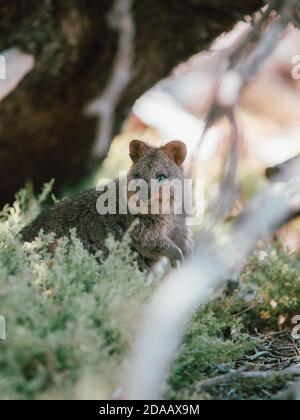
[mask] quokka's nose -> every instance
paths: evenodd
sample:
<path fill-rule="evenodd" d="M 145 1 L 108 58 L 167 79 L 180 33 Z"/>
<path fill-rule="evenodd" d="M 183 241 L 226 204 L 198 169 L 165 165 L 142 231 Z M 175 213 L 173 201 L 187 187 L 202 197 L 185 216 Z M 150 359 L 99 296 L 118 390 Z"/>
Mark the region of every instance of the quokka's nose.
<path fill-rule="evenodd" d="M 139 192 L 140 199 L 144 202 L 147 202 L 151 197 L 151 193 L 149 189 L 145 188 L 141 188 Z"/>

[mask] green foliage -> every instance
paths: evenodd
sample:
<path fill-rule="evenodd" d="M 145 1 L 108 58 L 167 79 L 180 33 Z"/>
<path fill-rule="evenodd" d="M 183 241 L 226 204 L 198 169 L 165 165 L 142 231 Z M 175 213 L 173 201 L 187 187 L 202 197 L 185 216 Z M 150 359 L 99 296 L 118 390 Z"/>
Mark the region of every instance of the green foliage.
<path fill-rule="evenodd" d="M 22 245 L 17 234 L 29 218 L 27 210 L 33 216 L 38 213 L 40 201 L 33 200 L 24 190 L 18 195 L 18 199 L 12 208 L 6 207 L 1 215 L 0 232 L 0 294 L 1 300 L 0 313 L 7 319 L 7 341 L 0 341 L 0 398 L 33 398 L 46 391 L 53 389 L 63 392 L 62 396 L 79 397 L 74 386 L 87 372 L 94 372 L 106 386 L 108 383 L 112 387 L 103 391 L 107 398 L 116 384 L 111 380 L 121 361 L 123 352 L 128 348 L 132 335 L 132 328 L 142 304 L 152 289 L 143 287 L 143 277 L 134 264 L 130 264 L 132 257 L 127 238 L 122 244 L 114 244 L 112 240 L 107 241 L 112 253 L 102 265 L 98 264 L 99 255 L 94 256 L 87 254 L 73 231 L 70 241 L 65 238 L 59 240 L 54 254 L 49 254 L 44 246 L 51 242 L 51 237 L 43 235 L 33 244 Z"/>
<path fill-rule="evenodd" d="M 60 239 L 54 252 L 50 253 L 47 246 L 54 239 L 49 235 L 41 234 L 34 244 L 22 244 L 19 237 L 20 230 L 36 216 L 51 190 L 51 182 L 39 198 L 35 199 L 29 186 L 21 191 L 12 207 L 6 206 L 0 214 L 0 314 L 7 319 L 7 341 L 0 341 L 0 395 L 2 399 L 9 398 L 109 398 L 118 385 L 121 365 L 132 341 L 136 323 L 145 302 L 153 291 L 155 284 L 148 288 L 144 287 L 144 276 L 137 270 L 127 236 L 121 244 L 108 239 L 110 257 L 99 266 L 100 255 L 88 255 L 73 231 L 70 239 L 64 238 Z M 165 396 L 172 399 L 210 399 L 217 390 L 211 390 L 211 394 L 205 393 L 196 386 L 202 379 L 224 373 L 258 345 L 259 341 L 250 337 L 246 331 L 263 322 L 267 325 L 276 324 L 280 315 L 299 313 L 300 265 L 299 259 L 280 248 L 268 252 L 264 259 L 254 256 L 242 276 L 242 284 L 236 292 L 230 294 L 220 291 L 205 309 L 196 310 L 172 371 Z M 254 393 L 255 385 L 248 384 L 239 395 L 243 397 L 250 393 Z M 263 312 L 271 314 L 267 320 L 261 321 Z M 252 302 L 245 303 L 251 290 Z M 247 305 L 254 307 L 250 312 Z"/>
<path fill-rule="evenodd" d="M 254 325 L 263 327 L 274 328 L 281 327 L 288 324 L 292 317 L 300 314 L 300 258 L 281 246 L 277 246 L 257 255 L 252 258 L 242 277 L 244 294 L 249 296 L 253 294 L 252 302 L 253 308 L 248 315 L 248 322 L 252 322 Z"/>
<path fill-rule="evenodd" d="M 284 381 L 276 376 L 268 381 L 253 380 L 249 381 L 239 381 L 211 389 L 209 394 L 198 388 L 198 383 L 203 379 L 228 373 L 230 369 L 236 367 L 236 363 L 252 352 L 260 348 L 260 339 L 252 337 L 246 332 L 254 333 L 256 329 L 267 330 L 276 330 L 284 327 L 292 329 L 291 318 L 300 313 L 300 258 L 279 245 L 265 244 L 265 251 L 256 252 L 240 277 L 240 286 L 232 293 L 224 290 L 204 309 L 196 313 L 190 328 L 186 335 L 185 340 L 169 381 L 168 397 L 175 399 L 202 399 L 219 398 L 234 399 L 263 398 L 282 389 Z"/>
<path fill-rule="evenodd" d="M 236 361 L 240 359 L 247 353 L 251 352 L 258 343 L 252 340 L 248 334 L 243 333 L 243 328 L 240 317 L 234 317 L 228 307 L 228 298 L 221 292 L 220 296 L 212 301 L 206 308 L 196 312 L 181 349 L 181 352 L 175 365 L 169 382 L 168 397 L 174 399 L 186 399 L 189 394 L 198 399 L 202 399 L 202 392 L 195 393 L 195 387 L 197 387 L 197 382 L 209 377 L 218 375 L 228 371 L 229 368 L 234 368 Z"/>

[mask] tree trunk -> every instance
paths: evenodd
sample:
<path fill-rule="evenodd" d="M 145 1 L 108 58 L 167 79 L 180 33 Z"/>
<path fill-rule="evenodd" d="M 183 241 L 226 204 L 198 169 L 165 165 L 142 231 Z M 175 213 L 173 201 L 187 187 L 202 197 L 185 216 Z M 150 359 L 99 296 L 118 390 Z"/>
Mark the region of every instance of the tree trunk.
<path fill-rule="evenodd" d="M 35 56 L 36 63 L 34 69 L 23 80 L 17 88 L 1 102 L 0 145 L 0 173 L 1 181 L 0 204 L 12 199 L 14 192 L 22 186 L 25 180 L 31 178 L 37 187 L 54 176 L 58 185 L 81 177 L 89 161 L 97 127 L 97 118 L 85 116 L 82 109 L 102 92 L 111 73 L 118 44 L 118 31 L 111 28 L 108 16 L 113 4 L 111 0 L 8 0 L 0 5 L 0 52 L 15 46 Z M 264 3 L 260 0 L 167 0 L 133 0 L 133 15 L 136 32 L 133 76 L 119 102 L 117 120 L 124 118 L 137 98 L 162 78 L 166 77 L 173 67 L 187 59 L 193 54 L 207 48 L 218 35 L 231 29 L 233 25 L 245 15 L 253 13 Z"/>

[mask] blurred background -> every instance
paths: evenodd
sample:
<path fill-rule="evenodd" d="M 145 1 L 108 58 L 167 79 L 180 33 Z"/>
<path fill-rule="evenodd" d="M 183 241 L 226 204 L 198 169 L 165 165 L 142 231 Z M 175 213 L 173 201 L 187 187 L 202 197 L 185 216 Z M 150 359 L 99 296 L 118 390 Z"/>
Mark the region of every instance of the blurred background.
<path fill-rule="evenodd" d="M 68 1 L 64 5 L 44 0 L 38 5 L 34 2 L 24 2 L 20 5 L 15 1 L 0 5 L 0 49 L 2 69 L 0 84 L 0 173 L 1 179 L 0 206 L 12 201 L 15 193 L 27 182 L 31 182 L 37 192 L 50 179 L 55 178 L 56 194 L 60 196 L 73 194 L 96 185 L 99 179 L 116 177 L 119 171 L 129 168 L 128 144 L 131 139 L 138 138 L 159 145 L 173 139 L 180 139 L 186 142 L 189 152 L 187 166 L 194 164 L 193 175 L 204 179 L 206 184 L 206 203 L 211 203 L 216 194 L 231 136 L 230 127 L 226 118 L 221 118 L 203 135 L 206 119 L 211 107 L 218 79 L 231 54 L 251 29 L 258 9 L 265 3 L 251 0 L 242 3 L 234 0 L 228 1 L 226 11 L 217 0 L 190 0 L 185 4 L 172 0 L 166 6 L 155 0 L 145 0 L 142 4 L 132 0 L 108 1 Z M 266 183 L 265 169 L 300 154 L 299 118 L 300 114 L 300 72 L 298 68 L 300 31 L 290 23 L 281 33 L 279 41 L 258 71 L 243 88 L 236 107 L 236 118 L 241 142 L 238 175 L 240 186 L 240 197 L 235 214 L 239 214 L 245 202 Z M 293 250 L 299 250 L 299 224 L 296 220 L 281 233 Z"/>

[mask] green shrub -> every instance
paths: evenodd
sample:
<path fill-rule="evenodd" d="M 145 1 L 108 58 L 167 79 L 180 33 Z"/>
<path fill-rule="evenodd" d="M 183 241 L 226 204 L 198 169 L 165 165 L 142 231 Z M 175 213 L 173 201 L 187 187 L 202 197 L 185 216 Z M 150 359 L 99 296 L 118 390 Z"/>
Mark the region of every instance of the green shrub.
<path fill-rule="evenodd" d="M 37 215 L 52 189 L 49 183 L 40 197 L 35 199 L 29 187 L 21 191 L 12 207 L 6 206 L 0 215 L 0 314 L 7 319 L 7 340 L 0 342 L 0 395 L 2 399 L 57 398 L 110 398 L 118 384 L 121 365 L 133 339 L 136 323 L 144 304 L 156 286 L 144 287 L 144 276 L 137 270 L 127 237 L 122 243 L 116 243 L 108 238 L 108 245 L 111 251 L 109 258 L 99 265 L 100 255 L 89 255 L 76 237 L 76 232 L 72 232 L 70 239 L 61 238 L 53 255 L 47 252 L 47 246 L 51 241 L 51 235 L 41 234 L 34 244 L 22 244 L 19 237 L 20 230 Z M 247 334 L 247 327 L 260 324 L 263 311 L 271 312 L 268 324 L 277 323 L 278 317 L 286 313 L 299 313 L 299 272 L 300 260 L 281 248 L 269 253 L 264 260 L 254 257 L 242 276 L 243 282 L 240 289 L 229 295 L 221 291 L 206 308 L 196 311 L 173 367 L 165 396 L 172 399 L 211 398 L 197 389 L 197 383 L 204 378 L 217 375 L 235 366 L 237 361 L 253 350 L 258 343 Z M 255 290 L 254 308 L 243 313 L 247 307 L 245 299 L 249 289 Z"/>
<path fill-rule="evenodd" d="M 231 368 L 234 368 L 237 361 L 254 349 L 258 342 L 253 340 L 243 329 L 240 318 L 232 316 L 228 303 L 228 298 L 221 292 L 218 298 L 216 298 L 205 308 L 196 312 L 190 327 L 187 332 L 178 359 L 175 364 L 169 382 L 168 397 L 176 399 L 186 399 L 189 394 L 200 399 L 202 394 L 194 394 L 194 386 L 200 381 L 208 377 L 215 376 L 225 373 Z"/>
<path fill-rule="evenodd" d="M 61 239 L 53 255 L 47 253 L 45 246 L 50 240 L 49 236 L 42 235 L 33 245 L 29 244 L 22 245 L 18 237 L 18 232 L 29 219 L 28 211 L 32 218 L 39 212 L 39 207 L 45 194 L 38 200 L 34 200 L 23 190 L 12 208 L 6 207 L 1 215 L 0 232 L 0 295 L 1 299 L 0 312 L 7 319 L 7 341 L 0 341 L 0 398 L 37 398 L 40 393 L 54 389 L 64 393 L 60 395 L 76 398 L 74 386 L 88 371 L 110 386 L 103 394 L 108 397 L 116 383 L 111 379 L 114 375 L 130 342 L 135 319 L 151 289 L 143 287 L 143 276 L 132 262 L 133 261 L 127 238 L 121 245 L 108 240 L 112 255 L 101 265 L 97 263 L 97 256 L 88 255 L 73 231 L 70 240 Z"/>
<path fill-rule="evenodd" d="M 279 327 L 289 326 L 290 319 L 300 314 L 300 258 L 278 244 L 273 248 L 267 247 L 267 251 L 254 256 L 250 261 L 242 277 L 244 294 L 253 295 L 252 305 L 253 307 L 251 311 L 248 315 L 248 321 L 252 322 L 256 327 L 275 329 Z"/>

